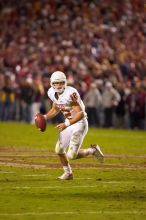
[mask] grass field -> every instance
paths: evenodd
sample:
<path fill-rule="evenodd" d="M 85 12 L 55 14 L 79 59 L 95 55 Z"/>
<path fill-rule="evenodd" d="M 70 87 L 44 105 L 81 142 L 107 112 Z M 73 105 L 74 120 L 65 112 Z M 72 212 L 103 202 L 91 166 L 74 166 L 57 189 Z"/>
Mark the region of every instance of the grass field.
<path fill-rule="evenodd" d="M 96 159 L 91 157 L 81 160 L 71 161 L 75 177 L 73 181 L 60 181 L 56 179 L 63 172 L 58 159 L 54 152 L 54 147 L 57 137 L 57 131 L 53 125 L 49 125 L 45 133 L 40 133 L 34 126 L 30 125 L 15 123 L 0 123 L 0 214 L 0 219 L 17 220 L 28 220 L 69 219 L 96 219 L 105 220 L 110 219 L 127 220 L 146 219 L 146 131 L 140 131 L 119 130 L 107 129 L 90 129 L 86 137 L 83 145 L 87 147 L 92 143 L 98 143 L 102 148 L 106 159 L 104 164 L 100 165 Z"/>

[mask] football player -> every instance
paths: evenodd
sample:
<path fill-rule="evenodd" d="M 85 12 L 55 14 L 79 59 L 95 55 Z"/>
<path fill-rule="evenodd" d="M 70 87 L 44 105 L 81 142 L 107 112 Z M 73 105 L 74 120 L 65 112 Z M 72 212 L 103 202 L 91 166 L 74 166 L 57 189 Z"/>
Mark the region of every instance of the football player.
<path fill-rule="evenodd" d="M 60 123 L 56 126 L 59 130 L 59 136 L 58 140 L 56 144 L 55 151 L 60 158 L 61 163 L 63 167 L 64 173 L 58 178 L 61 180 L 68 180 L 73 179 L 73 174 L 72 169 L 69 163 L 69 159 L 73 159 L 72 160 L 86 157 L 89 155 L 93 155 L 102 163 L 104 160 L 104 156 L 99 146 L 97 145 L 91 145 L 91 147 L 87 149 L 81 149 L 82 142 L 88 130 L 88 126 L 87 115 L 85 111 L 85 107 L 83 103 L 77 90 L 71 86 L 67 86 L 67 81 L 66 77 L 64 73 L 59 71 L 55 71 L 52 75 L 50 79 L 51 88 L 48 91 L 48 96 L 52 101 L 52 107 L 49 111 L 45 116 L 46 120 L 50 119 L 56 116 L 60 111 L 64 114 L 65 120 L 63 123 Z"/>

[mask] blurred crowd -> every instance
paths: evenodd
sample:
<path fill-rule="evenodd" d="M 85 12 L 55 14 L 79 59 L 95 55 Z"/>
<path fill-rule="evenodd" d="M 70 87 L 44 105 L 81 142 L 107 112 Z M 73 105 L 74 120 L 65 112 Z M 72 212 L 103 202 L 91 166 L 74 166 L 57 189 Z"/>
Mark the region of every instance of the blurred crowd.
<path fill-rule="evenodd" d="M 68 84 L 77 88 L 84 101 L 88 115 L 89 125 L 99 127 L 110 127 L 140 129 L 146 129 L 146 26 L 146 8 L 143 0 L 73 0 L 12 0 L 4 1 L 0 0 L 0 104 L 0 121 L 24 121 L 30 123 L 34 123 L 34 116 L 39 110 L 43 113 L 47 112 L 51 104 L 47 97 L 46 93 L 50 85 L 49 79 L 51 74 L 57 70 L 63 71 L 66 75 L 68 80 Z M 63 115 L 59 115 L 56 120 L 61 120 Z"/>

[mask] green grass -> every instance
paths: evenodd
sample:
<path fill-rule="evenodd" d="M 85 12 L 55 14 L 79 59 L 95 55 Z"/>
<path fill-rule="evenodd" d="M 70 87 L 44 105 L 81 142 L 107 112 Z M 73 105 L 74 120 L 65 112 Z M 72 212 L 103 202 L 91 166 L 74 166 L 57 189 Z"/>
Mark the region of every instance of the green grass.
<path fill-rule="evenodd" d="M 40 169 L 10 166 L 0 165 L 0 219 L 7 220 L 42 220 L 55 219 L 98 220 L 118 220 L 142 220 L 146 219 L 146 166 L 146 131 L 138 131 L 98 129 L 90 129 L 83 144 L 87 147 L 90 143 L 98 143 L 101 145 L 105 155 L 122 155 L 126 157 L 113 158 L 107 157 L 104 164 L 114 164 L 113 168 L 98 167 L 94 168 L 88 167 L 88 164 L 98 164 L 96 160 L 91 158 L 70 162 L 73 166 L 86 163 L 87 167 L 83 169 L 79 166 L 74 170 L 75 178 L 73 181 L 60 182 L 55 178 L 62 173 L 62 168 L 51 169 L 49 164 L 55 164 L 59 163 L 57 157 L 49 157 L 50 153 L 54 155 L 54 147 L 57 137 L 57 131 L 54 125 L 49 125 L 47 131 L 43 133 L 39 132 L 33 125 L 29 125 L 16 123 L 0 123 L 0 163 L 9 159 L 10 162 L 16 162 L 38 164 L 48 164 L 48 168 Z M 38 154 L 48 155 L 48 157 L 40 158 L 22 157 L 27 155 L 40 155 Z M 138 168 L 132 168 L 128 165 L 139 165 Z M 125 156 L 129 156 L 133 155 L 138 156 L 144 156 L 135 158 Z M 122 168 L 118 168 L 119 164 L 126 165 Z M 5 157 L 6 155 L 15 157 Z"/>
<path fill-rule="evenodd" d="M 69 217 L 72 219 L 97 219 L 97 215 L 102 219 L 143 219 L 146 214 L 145 210 L 146 200 L 146 175 L 144 170 L 88 170 L 76 170 L 76 177 L 74 181 L 62 182 L 58 181 L 54 177 L 60 174 L 60 170 L 39 170 L 14 168 L 4 167 L 6 168 L 1 167 L 0 182 L 1 195 L 0 204 L 0 213 L 15 213 L 14 219 L 65 219 L 65 217 Z M 8 215 L 6 216 L 2 215 L 2 219 L 12 219 L 13 215 Z M 58 216 L 58 213 L 63 213 Z M 10 173 L 3 173 L 5 172 L 12 172 Z M 72 213 L 74 214 L 67 214 Z"/>
<path fill-rule="evenodd" d="M 88 134 L 85 139 L 84 146 L 88 146 L 92 143 L 97 143 L 103 147 L 107 153 L 122 154 L 126 153 L 130 153 L 138 155 L 142 154 L 146 154 L 146 132 L 144 131 L 119 130 L 111 129 L 98 129 L 90 128 Z M 49 125 L 45 132 L 40 132 L 36 129 L 34 125 L 15 123 L 4 123 L 0 122 L 0 146 L 12 146 L 20 147 L 24 146 L 38 148 L 49 148 L 52 152 L 54 149 L 54 145 L 56 142 L 58 132 L 54 125 Z"/>
<path fill-rule="evenodd" d="M 57 131 L 55 128 L 55 126 L 51 126 L 51 124 L 46 131 L 47 132 L 39 132 L 34 125 L 19 123 L 0 123 L 0 146 L 14 146 L 19 147 L 23 146 L 32 147 L 37 147 L 41 148 L 46 147 L 50 147 L 52 148 L 56 140 L 57 136 Z"/>

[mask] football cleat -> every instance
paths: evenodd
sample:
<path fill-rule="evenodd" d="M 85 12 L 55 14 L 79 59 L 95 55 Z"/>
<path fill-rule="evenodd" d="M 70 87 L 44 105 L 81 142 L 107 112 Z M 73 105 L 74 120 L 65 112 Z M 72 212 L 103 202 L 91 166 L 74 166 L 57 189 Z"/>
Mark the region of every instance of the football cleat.
<path fill-rule="evenodd" d="M 58 179 L 63 180 L 73 180 L 73 174 L 71 173 L 63 173 L 62 175 L 58 177 Z"/>
<path fill-rule="evenodd" d="M 104 161 L 104 155 L 101 150 L 99 146 L 97 145 L 91 145 L 91 148 L 95 149 L 95 150 L 93 154 L 99 161 L 101 163 L 105 162 Z"/>

